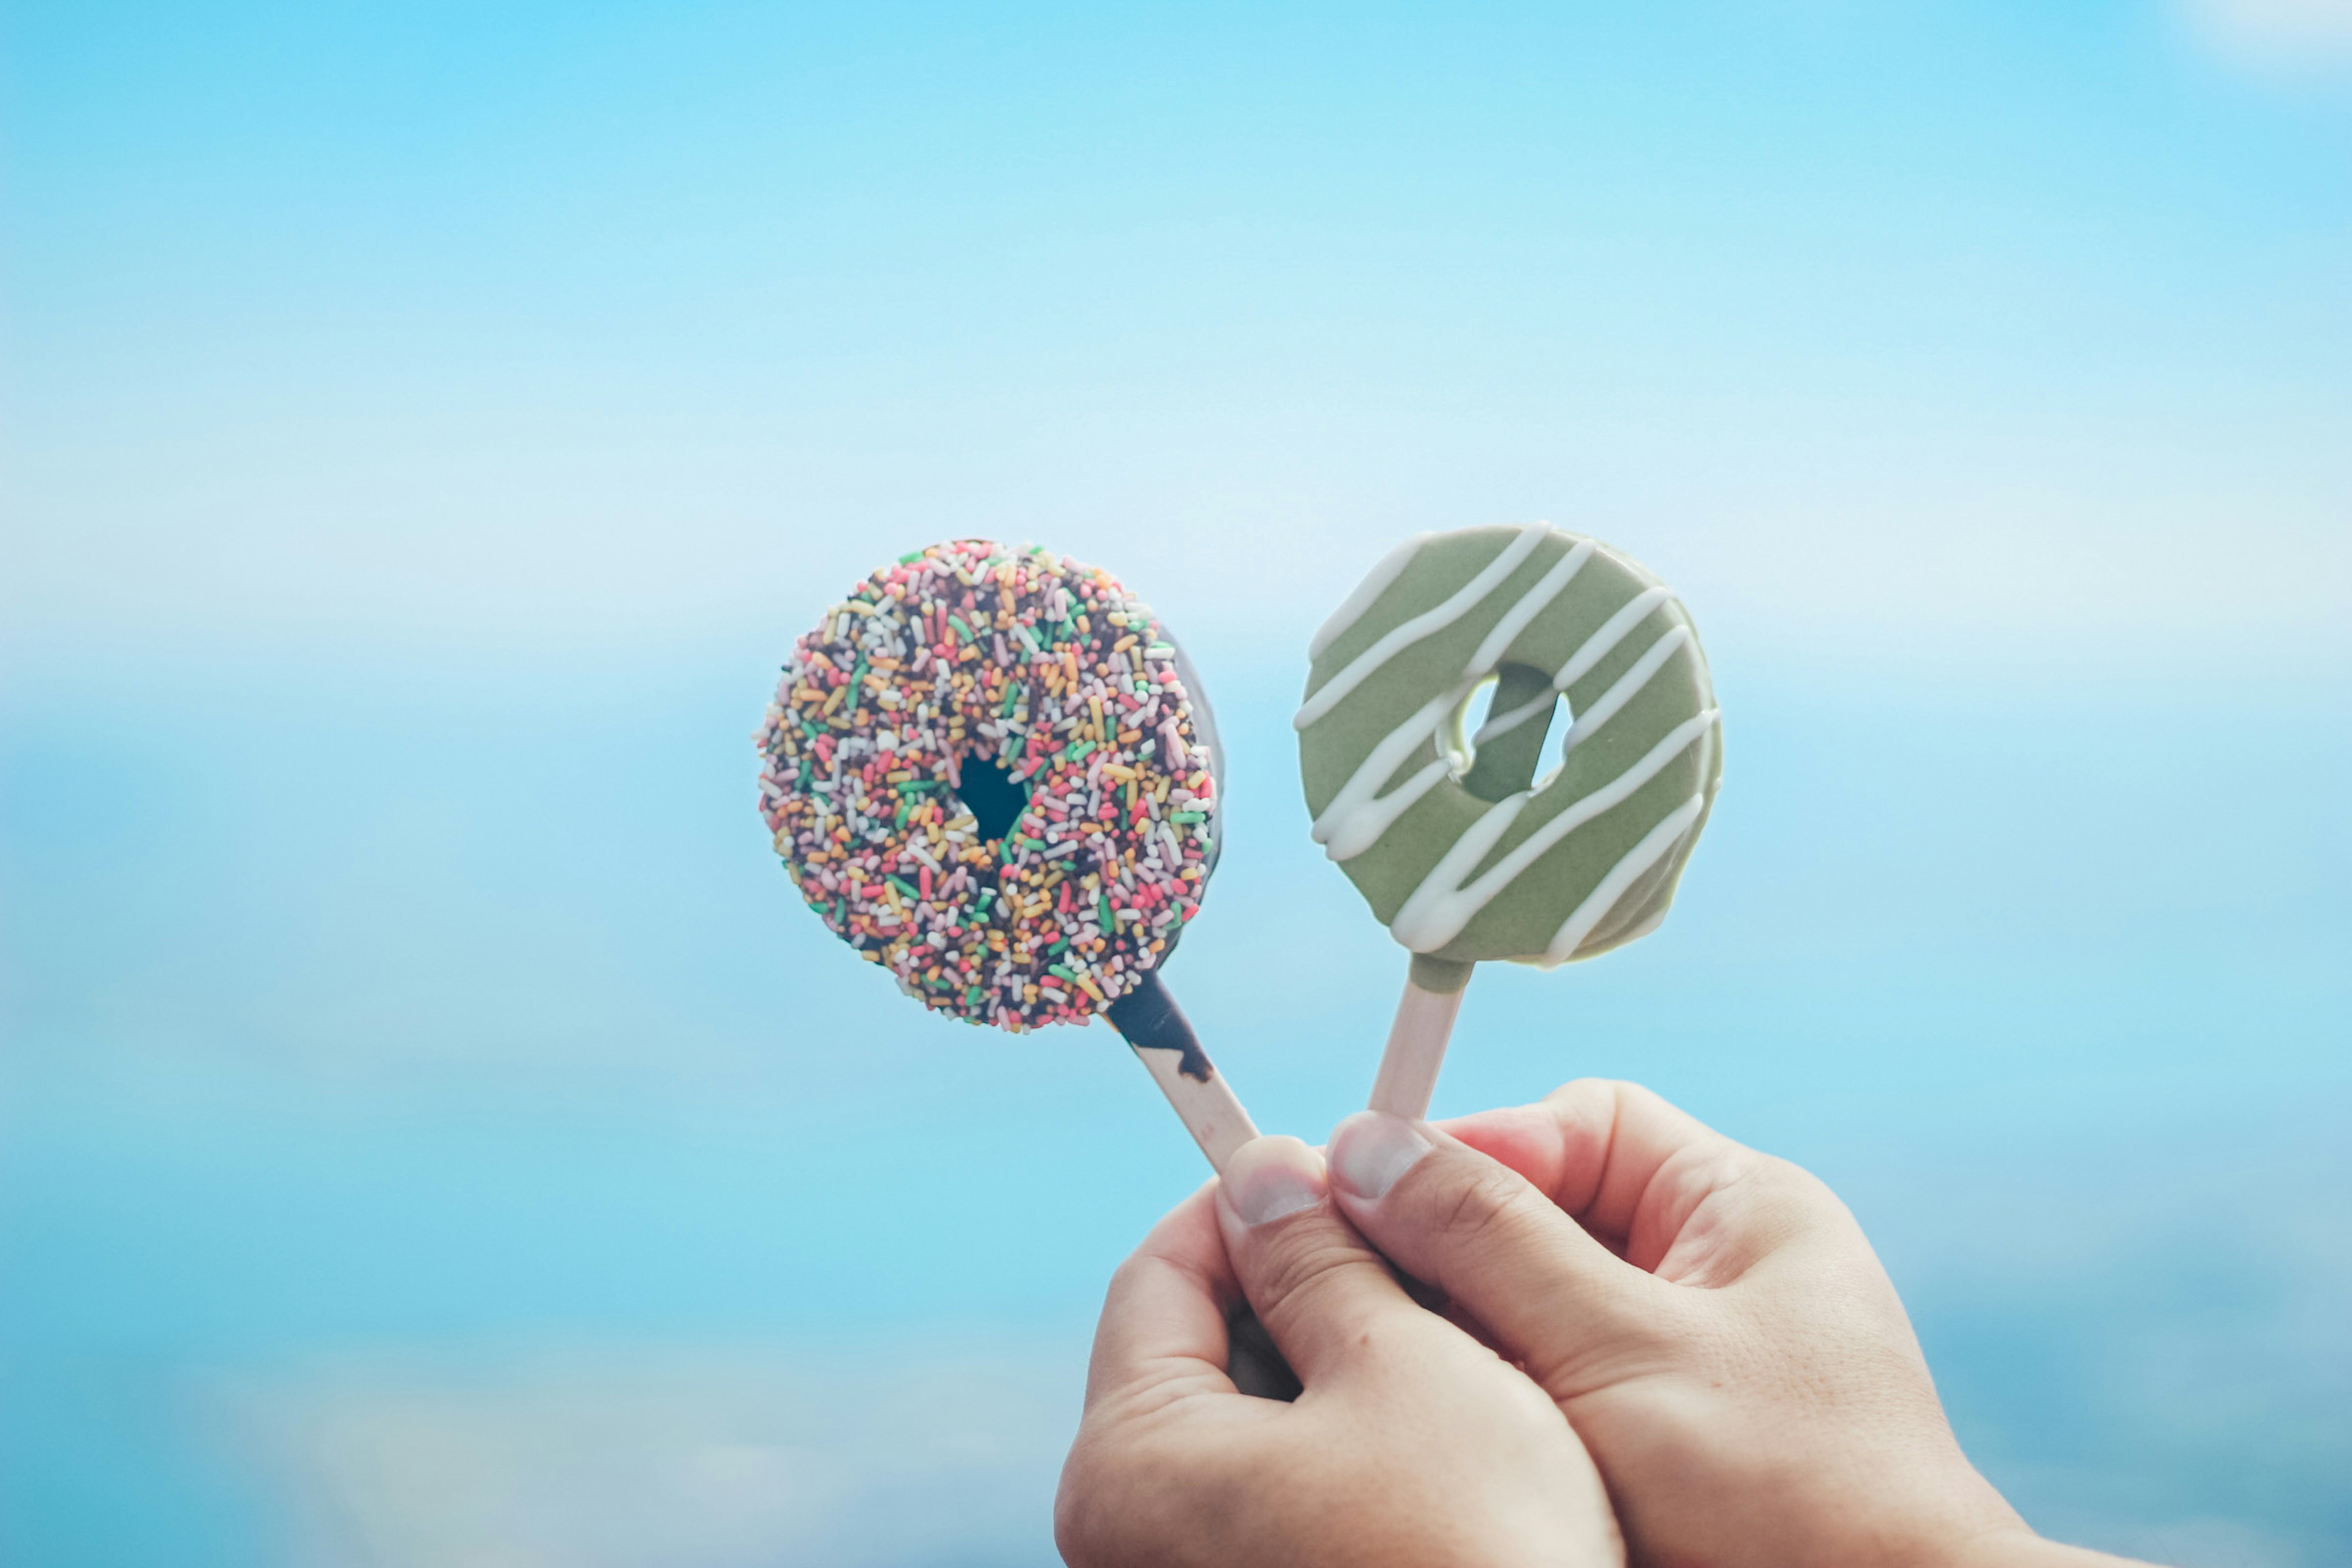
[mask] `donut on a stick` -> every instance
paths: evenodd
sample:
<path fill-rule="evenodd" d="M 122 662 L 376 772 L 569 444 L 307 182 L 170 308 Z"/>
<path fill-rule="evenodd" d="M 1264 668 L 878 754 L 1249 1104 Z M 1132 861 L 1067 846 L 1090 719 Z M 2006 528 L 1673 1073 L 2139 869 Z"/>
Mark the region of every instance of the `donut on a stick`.
<path fill-rule="evenodd" d="M 1144 1062 L 1213 1165 L 1256 1131 L 1162 984 L 1159 970 L 1197 910 L 1216 857 L 1221 756 L 1213 720 L 1191 668 L 1148 608 L 1106 573 L 1037 549 L 962 539 L 912 552 L 875 572 L 798 641 L 755 739 L 765 758 L 759 808 L 801 893 L 831 931 L 930 1009 L 1014 1032 L 1106 1016 Z"/>
<path fill-rule="evenodd" d="M 1407 1118 L 1423 1117 L 1473 963 L 1499 958 L 1550 967 L 1602 952 L 1648 933 L 1662 922 L 1721 779 L 1720 721 L 1704 654 L 1684 606 L 1645 567 L 1597 541 L 1537 523 L 1417 535 L 1381 561 L 1315 637 L 1305 700 L 1294 719 L 1313 832 L 1413 959 L 1370 1104 Z M 1558 698 L 1570 710 L 1557 765 L 1538 776 Z M 1496 687 L 1485 723 L 1465 738 L 1465 721 L 1475 691 L 1490 679 Z"/>

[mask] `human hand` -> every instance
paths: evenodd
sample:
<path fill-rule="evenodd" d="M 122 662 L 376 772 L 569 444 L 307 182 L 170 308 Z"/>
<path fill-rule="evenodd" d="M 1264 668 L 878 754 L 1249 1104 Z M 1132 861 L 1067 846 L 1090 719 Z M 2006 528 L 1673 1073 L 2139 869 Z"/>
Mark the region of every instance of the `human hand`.
<path fill-rule="evenodd" d="M 1374 1568 L 1622 1564 L 1623 1551 L 1593 1463 L 1550 1396 L 1461 1329 L 1414 1304 L 1388 1267 L 1333 1210 L 1322 1155 L 1295 1139 L 1262 1137 L 1234 1154 L 1223 1176 L 1167 1215 L 1113 1278 L 1096 1340 L 1081 1428 L 1065 1468 L 1055 1510 L 1056 1543 L 1076 1568 L 1192 1565 Z M 1229 1321 L 1246 1300 L 1304 1387 L 1291 1403 L 1244 1394 L 1228 1373 Z"/>
<path fill-rule="evenodd" d="M 1635 1563 L 1727 1565 L 2089 1563 L 2116 1561 L 2040 1542 L 1960 1453 L 1895 1290 L 1851 1215 L 1823 1184 L 1794 1165 L 1744 1148 L 1636 1086 L 1583 1079 L 1536 1104 L 1461 1119 L 1438 1129 L 1367 1111 L 1342 1122 L 1330 1143 L 1333 1198 L 1359 1232 L 1407 1273 L 1431 1286 L 1556 1402 L 1599 1463 Z"/>

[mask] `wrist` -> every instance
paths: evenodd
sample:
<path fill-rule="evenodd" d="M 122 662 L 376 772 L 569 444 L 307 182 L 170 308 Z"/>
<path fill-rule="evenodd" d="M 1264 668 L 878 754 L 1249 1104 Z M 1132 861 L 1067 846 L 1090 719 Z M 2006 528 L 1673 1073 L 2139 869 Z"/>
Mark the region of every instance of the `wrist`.
<path fill-rule="evenodd" d="M 2145 1568 L 2124 1559 L 2042 1539 L 2021 1522 L 1969 1537 L 1955 1543 L 1949 1554 L 1941 1560 L 1941 1568 Z"/>
<path fill-rule="evenodd" d="M 1803 1555 L 1802 1563 L 1832 1562 L 1862 1568 L 1985 1568 L 2021 1564 L 2040 1568 L 2045 1545 L 2000 1495 L 1970 1467 L 1935 1467 L 1925 1472 L 1882 1474 L 1885 1489 L 1873 1497 L 1861 1483 L 1839 1490 L 1809 1537 L 1814 1550 Z"/>
<path fill-rule="evenodd" d="M 2041 1549 L 2047 1544 L 2019 1519 L 1983 1529 L 1958 1533 L 1941 1542 L 1937 1551 L 1922 1559 L 1923 1568 L 1994 1568 L 1998 1565 L 2014 1565 L 2018 1568 L 2039 1568 Z"/>

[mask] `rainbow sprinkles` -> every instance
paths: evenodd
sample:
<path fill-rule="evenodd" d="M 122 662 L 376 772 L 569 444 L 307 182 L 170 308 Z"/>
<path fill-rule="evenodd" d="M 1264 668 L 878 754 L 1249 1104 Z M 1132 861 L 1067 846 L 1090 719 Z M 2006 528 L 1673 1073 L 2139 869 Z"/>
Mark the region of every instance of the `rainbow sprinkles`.
<path fill-rule="evenodd" d="M 1136 988 L 1165 958 L 1197 910 L 1214 856 L 1217 796 L 1210 739 L 1180 670 L 1180 657 L 1150 610 L 1108 574 L 1039 549 L 967 540 L 934 545 L 876 572 L 798 642 L 755 739 L 766 760 L 760 785 L 761 814 L 803 895 L 833 931 L 932 1009 L 1010 1030 L 1086 1021 Z"/>

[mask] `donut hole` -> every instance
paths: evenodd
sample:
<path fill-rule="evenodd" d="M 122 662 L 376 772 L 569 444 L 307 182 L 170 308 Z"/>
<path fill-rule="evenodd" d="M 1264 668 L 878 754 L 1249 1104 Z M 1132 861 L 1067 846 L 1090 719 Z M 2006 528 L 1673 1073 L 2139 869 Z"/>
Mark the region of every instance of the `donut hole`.
<path fill-rule="evenodd" d="M 1536 773 L 1555 724 L 1564 717 L 1565 697 L 1552 689 L 1549 672 L 1507 663 L 1474 686 L 1455 710 L 1447 750 L 1453 777 L 1471 795 L 1496 803 L 1536 785 Z"/>
<path fill-rule="evenodd" d="M 994 759 L 968 753 L 961 759 L 953 796 L 973 816 L 982 837 L 990 841 L 1001 840 L 1013 826 L 1028 805 L 1027 784 L 1013 780 L 1003 764 Z"/>

